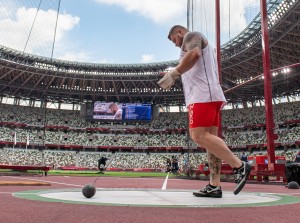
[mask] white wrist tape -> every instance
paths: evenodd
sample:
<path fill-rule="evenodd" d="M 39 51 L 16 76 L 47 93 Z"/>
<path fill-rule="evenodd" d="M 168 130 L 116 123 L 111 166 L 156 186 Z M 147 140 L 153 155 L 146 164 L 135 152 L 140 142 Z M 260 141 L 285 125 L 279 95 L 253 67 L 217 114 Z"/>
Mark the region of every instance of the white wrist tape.
<path fill-rule="evenodd" d="M 173 84 L 174 84 L 176 79 L 178 79 L 181 74 L 175 69 L 171 71 L 164 75 L 164 76 L 160 81 L 159 79 L 158 83 L 163 89 L 170 89 Z"/>
<path fill-rule="evenodd" d="M 180 76 L 182 75 L 175 69 L 171 71 L 170 74 L 174 79 L 176 79 Z"/>

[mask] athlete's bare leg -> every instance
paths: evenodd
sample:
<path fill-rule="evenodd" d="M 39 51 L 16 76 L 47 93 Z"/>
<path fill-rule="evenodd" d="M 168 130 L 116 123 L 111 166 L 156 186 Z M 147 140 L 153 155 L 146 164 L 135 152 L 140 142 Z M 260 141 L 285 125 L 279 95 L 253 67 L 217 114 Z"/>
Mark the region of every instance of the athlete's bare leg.
<path fill-rule="evenodd" d="M 199 127 L 195 128 L 190 128 L 190 135 L 194 142 L 202 146 L 207 149 L 207 151 L 213 154 L 217 157 L 226 162 L 233 168 L 238 168 L 242 166 L 242 163 L 240 159 L 233 154 L 222 139 L 217 136 L 210 133 L 210 127 Z"/>
<path fill-rule="evenodd" d="M 221 166 L 222 160 L 207 150 L 207 157 L 210 170 L 210 185 L 215 186 L 220 186 L 220 182 Z M 214 126 L 213 125 L 210 129 L 210 134 L 217 136 L 218 134 L 218 127 Z"/>
<path fill-rule="evenodd" d="M 207 155 L 208 163 L 210 171 L 210 185 L 215 186 L 220 186 L 220 181 L 221 163 L 221 159 L 220 159 L 211 153 L 207 150 Z"/>

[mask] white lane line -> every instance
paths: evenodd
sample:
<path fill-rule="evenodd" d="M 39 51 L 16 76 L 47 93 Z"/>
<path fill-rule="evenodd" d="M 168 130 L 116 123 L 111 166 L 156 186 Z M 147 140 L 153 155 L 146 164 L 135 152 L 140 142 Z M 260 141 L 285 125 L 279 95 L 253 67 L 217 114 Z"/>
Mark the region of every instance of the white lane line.
<path fill-rule="evenodd" d="M 161 189 L 162 190 L 166 190 L 167 186 L 168 177 L 169 175 L 169 171 L 168 173 Z"/>

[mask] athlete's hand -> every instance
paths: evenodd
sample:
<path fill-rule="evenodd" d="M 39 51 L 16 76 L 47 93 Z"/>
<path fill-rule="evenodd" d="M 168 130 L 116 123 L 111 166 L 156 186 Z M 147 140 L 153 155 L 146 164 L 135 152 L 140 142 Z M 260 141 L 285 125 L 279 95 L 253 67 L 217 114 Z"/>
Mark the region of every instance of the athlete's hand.
<path fill-rule="evenodd" d="M 160 87 L 164 88 L 162 89 L 167 89 L 167 90 L 171 88 L 171 87 L 180 76 L 181 74 L 175 69 L 173 70 L 172 71 L 165 74 L 164 77 L 157 82 Z"/>

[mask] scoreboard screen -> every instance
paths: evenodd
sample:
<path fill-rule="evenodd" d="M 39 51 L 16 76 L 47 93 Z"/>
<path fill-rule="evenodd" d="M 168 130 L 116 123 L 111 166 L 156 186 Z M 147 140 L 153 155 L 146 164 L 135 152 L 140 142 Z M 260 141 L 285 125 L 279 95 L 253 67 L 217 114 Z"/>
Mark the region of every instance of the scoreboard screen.
<path fill-rule="evenodd" d="M 96 101 L 93 106 L 93 110 L 92 119 L 95 120 L 106 120 L 125 121 L 123 122 L 130 121 L 151 121 L 152 119 L 152 104 L 148 103 L 124 103 L 106 102 L 102 102 Z"/>

